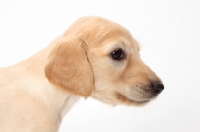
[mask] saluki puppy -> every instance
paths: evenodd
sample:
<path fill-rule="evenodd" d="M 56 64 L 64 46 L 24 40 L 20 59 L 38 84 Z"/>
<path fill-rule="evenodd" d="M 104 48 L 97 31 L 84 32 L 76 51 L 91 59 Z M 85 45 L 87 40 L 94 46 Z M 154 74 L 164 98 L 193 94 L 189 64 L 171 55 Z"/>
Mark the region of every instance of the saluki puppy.
<path fill-rule="evenodd" d="M 14 65 L 0 69 L 0 132 L 57 132 L 63 117 L 78 99 L 82 97 L 92 97 L 98 100 L 111 105 L 120 105 L 120 104 L 136 106 L 142 105 L 150 101 L 160 94 L 164 87 L 161 80 L 141 59 L 139 53 L 140 48 L 138 42 L 134 40 L 129 31 L 118 24 L 106 19 L 98 17 L 83 17 L 71 25 L 64 34 L 57 38 L 48 46 L 29 58 Z"/>

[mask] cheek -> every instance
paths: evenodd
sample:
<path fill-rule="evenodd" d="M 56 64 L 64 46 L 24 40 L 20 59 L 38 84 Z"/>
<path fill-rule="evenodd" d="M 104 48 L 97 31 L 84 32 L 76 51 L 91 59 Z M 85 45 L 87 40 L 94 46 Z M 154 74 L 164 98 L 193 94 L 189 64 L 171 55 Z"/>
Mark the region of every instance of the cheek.
<path fill-rule="evenodd" d="M 95 91 L 109 91 L 110 93 L 119 89 L 125 87 L 126 83 L 122 78 L 127 66 L 126 61 L 126 60 L 119 62 L 112 60 L 108 55 L 106 56 L 95 54 L 92 53 L 94 52 L 90 52 L 88 55 L 88 59 L 92 67 L 93 71 L 94 81 L 95 87 Z"/>
<path fill-rule="evenodd" d="M 100 79 L 104 79 L 106 81 L 110 81 L 107 83 L 111 82 L 109 83 L 115 83 L 121 80 L 122 75 L 123 76 L 125 68 L 125 64 L 120 64 L 123 66 L 118 66 L 117 64 L 113 64 L 113 62 L 109 59 L 104 59 L 97 61 L 94 63 L 92 65 L 95 79 L 99 80 Z"/>
<path fill-rule="evenodd" d="M 124 88 L 128 83 L 123 80 L 122 80 L 121 76 L 123 75 L 123 72 L 116 72 L 115 70 L 111 69 L 110 69 L 107 67 L 100 66 L 95 68 L 94 69 L 94 77 L 95 89 L 97 90 L 114 91 L 115 91 L 121 88 Z"/>

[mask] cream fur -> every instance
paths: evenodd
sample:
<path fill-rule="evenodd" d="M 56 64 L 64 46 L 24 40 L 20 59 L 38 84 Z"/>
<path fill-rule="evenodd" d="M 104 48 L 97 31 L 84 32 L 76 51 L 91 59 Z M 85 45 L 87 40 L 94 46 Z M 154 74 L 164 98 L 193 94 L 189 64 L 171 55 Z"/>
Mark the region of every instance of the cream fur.
<path fill-rule="evenodd" d="M 141 61 L 139 53 L 139 44 L 132 37 L 129 31 L 123 27 L 106 19 L 98 17 L 84 17 L 72 24 L 65 33 L 56 39 L 48 46 L 29 58 L 12 66 L 6 67 L 0 69 L 0 132 L 57 132 L 62 119 L 77 100 L 82 97 L 86 98 L 90 96 L 98 100 L 111 105 L 118 105 L 120 104 L 138 106 L 146 103 L 153 99 L 158 95 L 152 88 L 152 83 L 162 83 L 155 73 Z M 110 53 L 119 48 L 123 50 L 125 58 L 119 61 L 113 59 Z"/>

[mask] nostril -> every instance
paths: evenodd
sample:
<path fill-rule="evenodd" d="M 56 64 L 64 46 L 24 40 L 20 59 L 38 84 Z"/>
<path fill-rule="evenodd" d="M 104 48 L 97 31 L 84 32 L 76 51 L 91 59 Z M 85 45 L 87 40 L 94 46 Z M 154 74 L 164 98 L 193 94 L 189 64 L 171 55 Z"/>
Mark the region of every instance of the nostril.
<path fill-rule="evenodd" d="M 164 91 L 164 85 L 160 83 L 154 83 L 156 84 L 152 84 L 152 86 L 156 93 L 161 93 L 162 91 L 163 89 Z"/>

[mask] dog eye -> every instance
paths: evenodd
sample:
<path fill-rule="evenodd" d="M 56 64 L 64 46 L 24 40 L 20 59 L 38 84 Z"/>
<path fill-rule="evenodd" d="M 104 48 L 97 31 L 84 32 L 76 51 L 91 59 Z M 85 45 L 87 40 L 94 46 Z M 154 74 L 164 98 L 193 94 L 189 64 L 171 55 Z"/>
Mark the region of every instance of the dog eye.
<path fill-rule="evenodd" d="M 114 60 L 122 60 L 125 56 L 123 50 L 119 48 L 120 49 L 117 49 L 111 52 L 111 55 Z"/>

